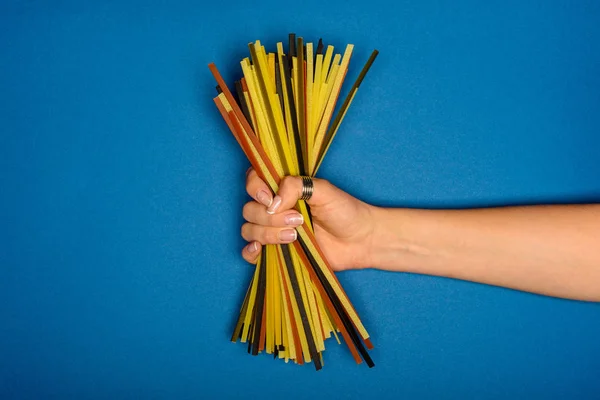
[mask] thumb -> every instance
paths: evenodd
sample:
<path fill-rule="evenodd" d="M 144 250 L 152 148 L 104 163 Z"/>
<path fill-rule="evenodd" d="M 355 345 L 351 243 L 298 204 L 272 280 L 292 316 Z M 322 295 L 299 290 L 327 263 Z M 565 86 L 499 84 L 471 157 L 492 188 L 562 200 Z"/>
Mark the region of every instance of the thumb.
<path fill-rule="evenodd" d="M 302 195 L 303 182 L 301 177 L 287 176 L 282 179 L 277 194 L 273 199 L 271 206 L 267 210 L 268 213 L 273 214 L 285 211 L 294 207 Z M 340 190 L 326 180 L 316 178 L 312 178 L 314 188 L 312 196 L 307 202 L 310 206 L 321 206 L 326 204 L 334 199 Z"/>

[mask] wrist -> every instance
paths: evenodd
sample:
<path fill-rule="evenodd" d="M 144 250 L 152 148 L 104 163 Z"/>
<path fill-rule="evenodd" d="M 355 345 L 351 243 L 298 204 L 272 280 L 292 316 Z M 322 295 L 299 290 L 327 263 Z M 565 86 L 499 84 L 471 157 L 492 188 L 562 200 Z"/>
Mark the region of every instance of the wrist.
<path fill-rule="evenodd" d="M 431 257 L 432 251 L 425 246 L 419 238 L 419 233 L 422 229 L 422 210 L 418 210 L 399 208 L 389 208 L 373 207 L 372 213 L 374 227 L 369 249 L 369 267 L 386 270 L 409 272 L 418 272 L 421 264 Z"/>

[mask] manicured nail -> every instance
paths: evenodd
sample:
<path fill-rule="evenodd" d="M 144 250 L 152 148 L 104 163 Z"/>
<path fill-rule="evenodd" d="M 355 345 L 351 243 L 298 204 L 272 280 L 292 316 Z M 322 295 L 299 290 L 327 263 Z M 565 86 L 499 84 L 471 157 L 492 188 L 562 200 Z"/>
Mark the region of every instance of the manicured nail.
<path fill-rule="evenodd" d="M 298 226 L 303 224 L 304 220 L 303 216 L 301 214 L 297 213 L 291 213 L 293 214 L 289 214 L 284 217 L 284 221 L 286 225 Z"/>
<path fill-rule="evenodd" d="M 280 230 L 279 236 L 280 240 L 287 243 L 295 241 L 297 238 L 297 233 L 295 229 L 286 229 L 281 231 Z"/>
<path fill-rule="evenodd" d="M 253 253 L 257 251 L 258 250 L 258 246 L 256 241 L 252 242 L 247 245 L 247 249 L 249 253 Z"/>
<path fill-rule="evenodd" d="M 256 197 L 259 202 L 267 207 L 271 206 L 273 200 L 271 195 L 265 191 L 261 190 L 257 193 Z"/>
<path fill-rule="evenodd" d="M 280 206 L 282 202 L 282 200 L 280 196 L 275 196 L 273 199 L 272 203 L 270 205 L 267 210 L 267 213 L 272 214 L 274 214 Z"/>

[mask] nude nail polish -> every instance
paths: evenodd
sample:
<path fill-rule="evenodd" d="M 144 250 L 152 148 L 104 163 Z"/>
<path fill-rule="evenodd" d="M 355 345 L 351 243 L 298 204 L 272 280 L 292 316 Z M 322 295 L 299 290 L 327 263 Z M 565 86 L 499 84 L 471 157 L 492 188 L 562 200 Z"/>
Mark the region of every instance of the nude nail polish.
<path fill-rule="evenodd" d="M 252 242 L 247 245 L 247 249 L 249 253 L 253 253 L 257 251 L 258 250 L 258 246 L 256 241 Z"/>
<path fill-rule="evenodd" d="M 282 202 L 282 200 L 280 196 L 275 196 L 271 204 L 266 211 L 270 214 L 274 214 L 280 206 Z"/>
<path fill-rule="evenodd" d="M 273 199 L 271 195 L 265 191 L 261 190 L 257 193 L 256 197 L 259 202 L 267 207 L 271 206 Z"/>
<path fill-rule="evenodd" d="M 301 214 L 297 213 L 294 213 L 284 216 L 284 221 L 286 225 L 298 226 L 303 224 L 304 220 L 303 216 Z"/>
<path fill-rule="evenodd" d="M 279 237 L 282 242 L 289 243 L 295 241 L 297 238 L 297 233 L 295 229 L 287 229 L 280 231 L 279 236 Z"/>

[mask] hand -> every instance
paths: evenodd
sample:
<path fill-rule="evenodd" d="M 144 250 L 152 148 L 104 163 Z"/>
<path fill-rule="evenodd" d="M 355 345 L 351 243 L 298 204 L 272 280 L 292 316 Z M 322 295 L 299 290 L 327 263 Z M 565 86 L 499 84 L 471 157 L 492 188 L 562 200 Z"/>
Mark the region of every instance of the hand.
<path fill-rule="evenodd" d="M 375 225 L 373 217 L 373 207 L 353 197 L 324 180 L 313 178 L 315 192 L 308 202 L 312 214 L 315 234 L 318 244 L 334 270 L 357 269 L 370 266 L 371 250 Z M 293 208 L 301 196 L 302 188 L 302 180 L 298 177 L 284 177 L 277 194 L 274 198 L 266 183 L 260 179 L 255 170 L 251 169 L 247 173 L 246 190 L 255 201 L 248 202 L 243 208 L 243 216 L 246 221 L 241 230 L 242 237 L 250 243 L 242 250 L 242 255 L 248 262 L 255 263 L 262 245 L 288 243 L 295 241 L 297 237 L 295 228 L 303 223 L 302 215 Z"/>
<path fill-rule="evenodd" d="M 505 207 L 465 210 L 433 210 L 398 208 L 378 208 L 364 203 L 323 180 L 314 179 L 314 195 L 308 202 L 311 208 L 317 242 L 334 270 L 355 269 L 367 267 L 448 277 L 500 286 L 547 295 L 589 301 L 600 301 L 600 249 L 597 238 L 600 231 L 600 205 L 569 205 Z M 242 235 L 249 243 L 241 253 L 248 262 L 255 263 L 262 244 L 290 243 L 297 239 L 295 228 L 302 223 L 300 214 L 293 208 L 300 197 L 302 189 L 302 179 L 297 177 L 287 177 L 282 180 L 277 196 L 273 197 L 268 187 L 253 170 L 249 170 L 246 185 L 247 192 L 255 199 L 244 206 L 243 215 L 248 222 L 242 226 Z"/>

